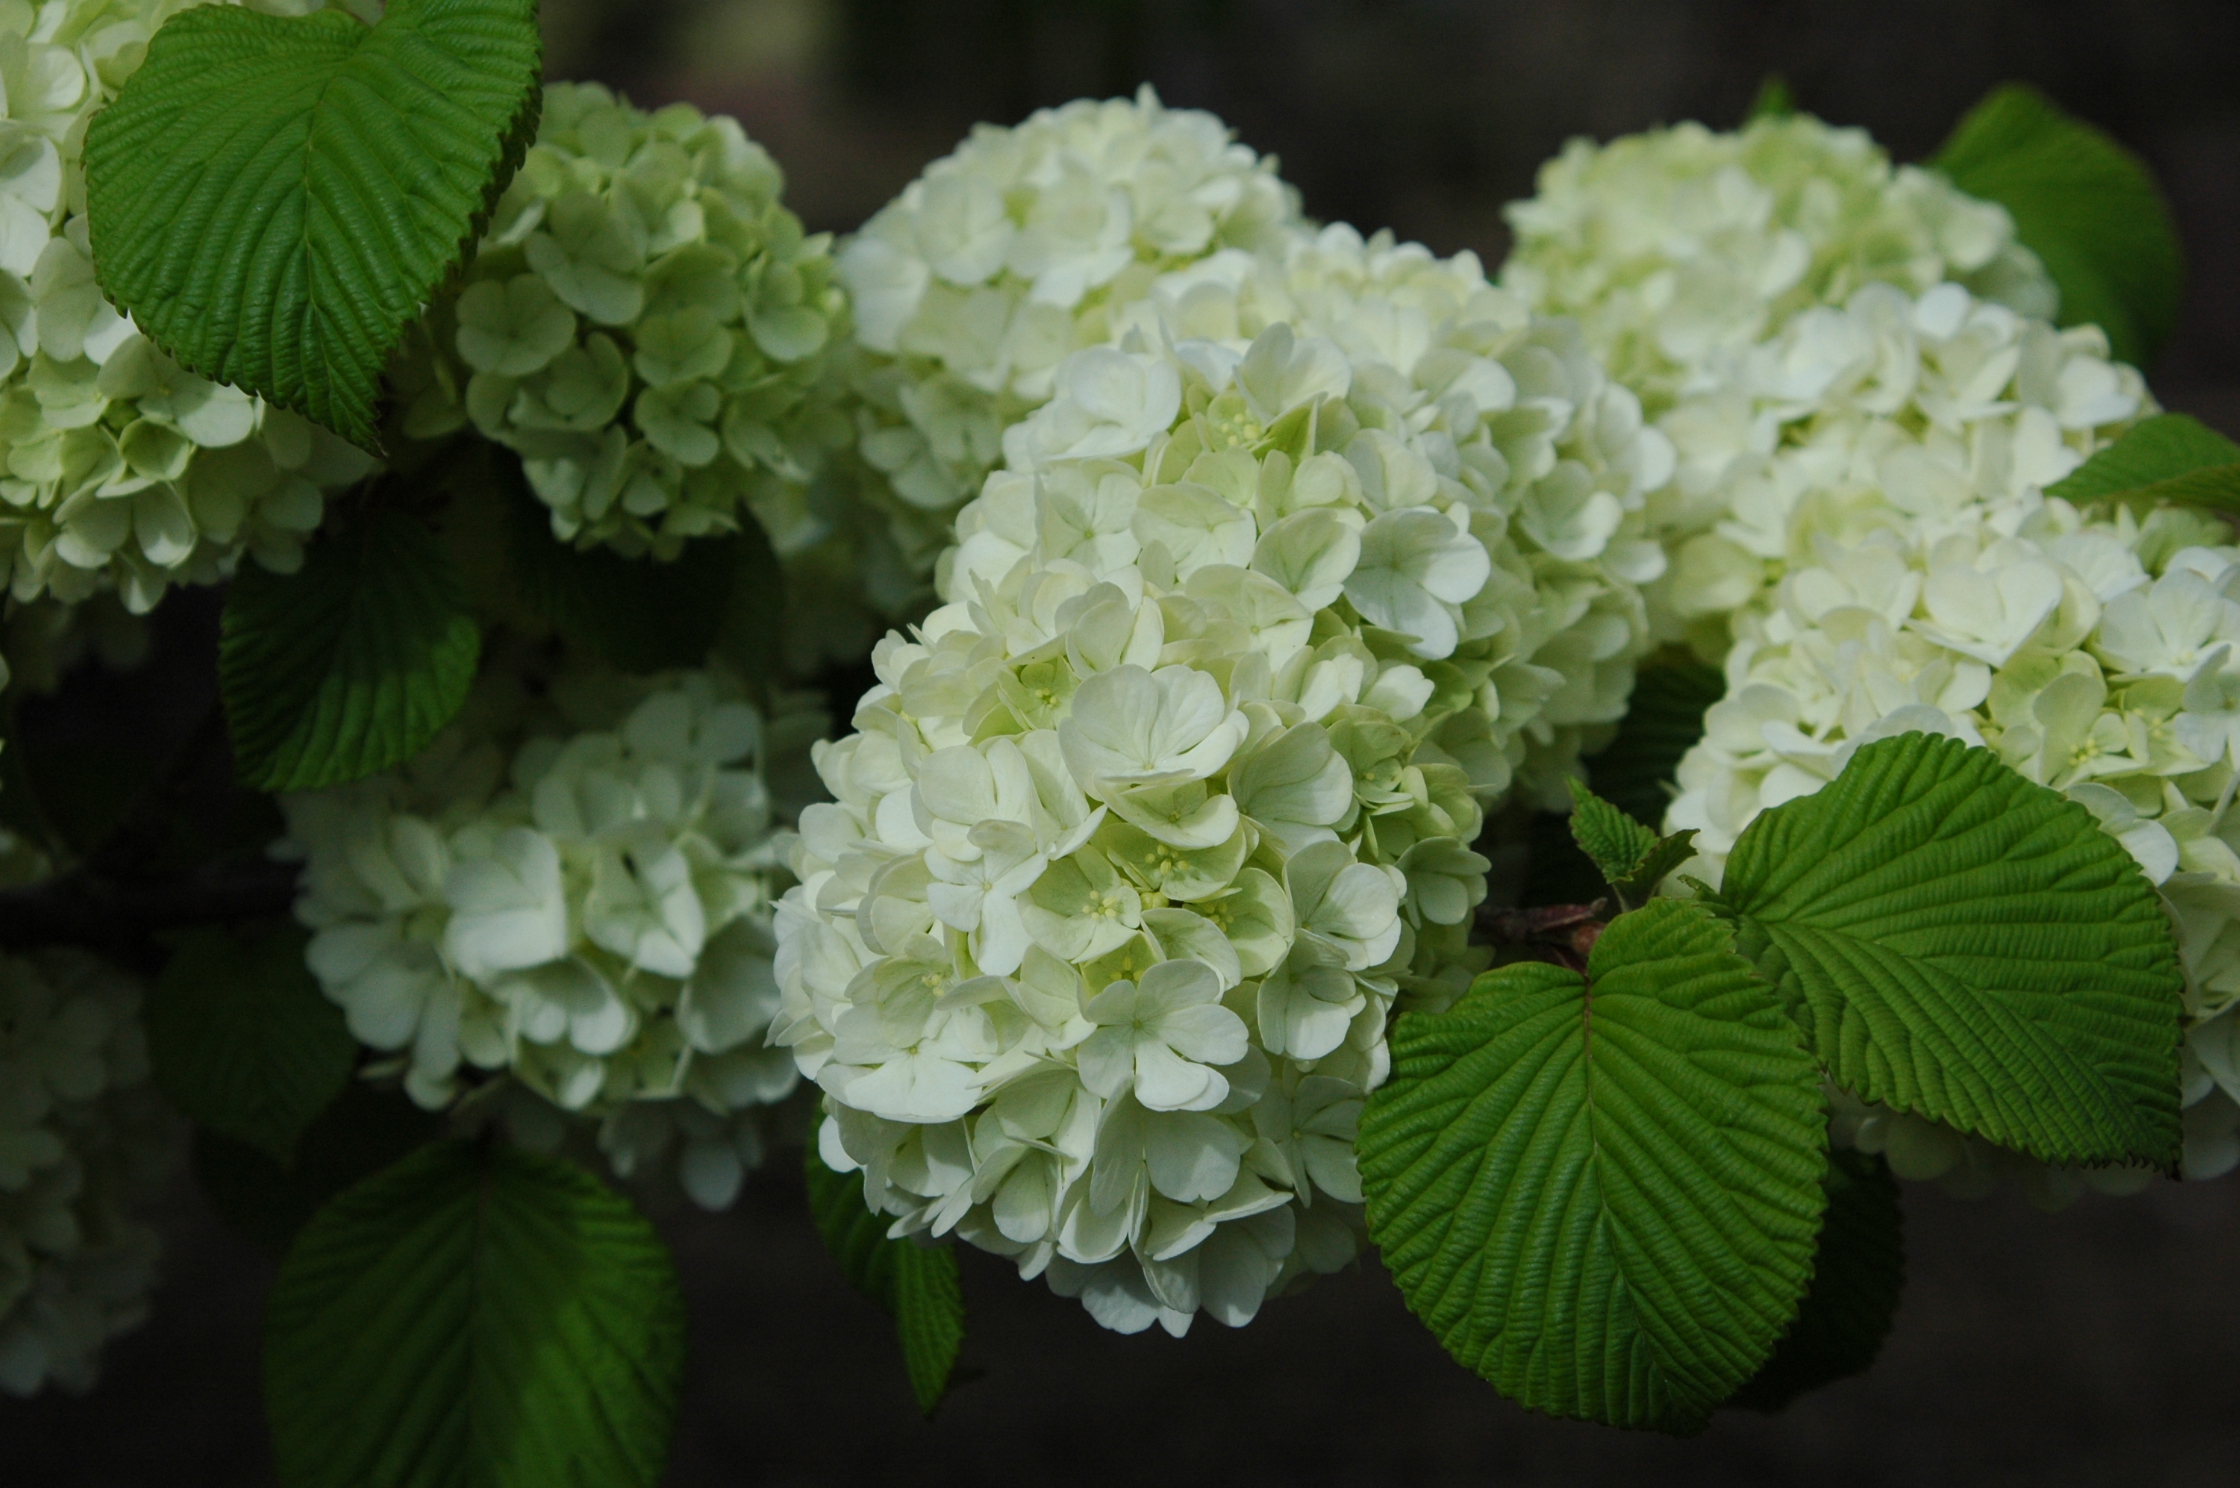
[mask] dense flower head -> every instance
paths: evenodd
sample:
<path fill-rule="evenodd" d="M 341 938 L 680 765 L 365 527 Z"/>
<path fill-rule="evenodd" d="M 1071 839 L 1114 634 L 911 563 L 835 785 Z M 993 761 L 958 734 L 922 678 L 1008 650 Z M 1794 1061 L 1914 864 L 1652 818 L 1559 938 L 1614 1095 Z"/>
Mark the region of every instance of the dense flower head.
<path fill-rule="evenodd" d="M 372 459 L 300 417 L 184 371 L 110 306 L 95 283 L 87 237 L 81 153 L 86 124 L 139 64 L 152 32 L 181 5 L 175 0 L 21 0 L 0 9 L 0 129 L 8 142 L 0 176 L 0 550 L 14 597 L 76 600 L 113 586 L 136 613 L 151 608 L 173 582 L 213 582 L 229 573 L 244 552 L 277 571 L 292 571 L 323 513 L 324 491 L 359 480 L 373 469 Z M 299 12 L 313 5 L 261 6 Z"/>
<path fill-rule="evenodd" d="M 727 1205 L 761 1148 L 754 1112 L 785 1097 L 797 1079 L 790 1059 L 762 1044 L 779 999 L 772 972 L 774 898 L 782 886 L 787 838 L 772 780 L 823 725 L 815 712 L 792 704 L 766 717 L 720 673 L 682 673 L 637 682 L 610 676 L 562 676 L 540 700 L 501 674 L 488 679 L 466 716 L 410 765 L 383 777 L 284 798 L 292 850 L 306 861 L 296 915 L 312 930 L 309 967 L 364 1043 L 391 1056 L 372 1071 L 401 1073 L 406 1091 L 424 1107 L 443 1108 L 481 1071 L 502 1072 L 562 1108 L 601 1119 L 600 1144 L 625 1172 L 681 1142 L 681 1178 L 709 1208 Z"/>
<path fill-rule="evenodd" d="M 1052 397 L 1058 365 L 1075 350 L 1114 341 L 1113 311 L 1143 295 L 1153 278 L 1225 250 L 1275 248 L 1298 221 L 1296 193 L 1210 113 L 1166 108 L 1147 85 L 1134 100 L 1081 101 L 1036 113 L 1015 127 L 982 126 L 872 218 L 839 255 L 838 273 L 854 304 L 860 454 L 880 478 L 866 487 L 885 509 L 901 550 L 922 574 L 947 541 L 946 520 L 1001 460 L 1003 430 Z"/>
<path fill-rule="evenodd" d="M 1487 799 L 1511 785 L 1505 670 L 1536 580 L 1508 533 L 1541 408 L 1504 457 L 1475 400 L 1512 396 L 1499 355 L 1455 356 L 1442 419 L 1483 446 L 1410 424 L 1412 383 L 1280 321 L 1245 342 L 1134 339 L 1076 353 L 1057 369 L 1055 397 L 1007 438 L 1008 464 L 963 515 L 939 607 L 917 631 L 883 641 L 852 735 L 816 753 L 834 802 L 803 811 L 795 888 L 780 908 L 778 971 L 786 1005 L 774 1032 L 827 1094 L 826 1160 L 863 1173 L 868 1201 L 905 1232 L 956 1233 L 1049 1279 L 1110 1327 L 1183 1329 L 1198 1309 L 1241 1325 L 1271 1291 L 1356 1253 L 1362 1198 L 1351 1145 L 1363 1098 L 1387 1073 L 1386 1022 L 1395 1002 L 1443 1006 L 1484 960 L 1466 942 L 1488 864 L 1472 850 Z M 1552 361 L 1521 314 L 1489 343 L 1532 369 Z"/>
<path fill-rule="evenodd" d="M 1443 656 L 1459 684 L 1477 687 L 1480 711 L 1526 795 L 1547 803 L 1568 801 L 1560 777 L 1623 713 L 1648 635 L 1640 590 L 1666 567 L 1665 551 L 1649 531 L 1649 495 L 1670 483 L 1674 457 L 1665 436 L 1644 427 L 1637 398 L 1607 377 L 1569 322 L 1532 316 L 1516 297 L 1489 284 L 1473 253 L 1443 259 L 1383 232 L 1366 240 L 1343 224 L 1289 236 L 1279 251 L 1226 252 L 1157 280 L 1145 297 L 1115 314 L 1116 323 L 1153 341 L 1212 342 L 1231 358 L 1244 356 L 1261 333 L 1279 325 L 1335 345 L 1350 367 L 1347 404 L 1365 424 L 1416 446 L 1437 470 L 1443 507 L 1460 498 L 1498 571 L 1466 608 L 1452 608 L 1455 645 L 1444 654 L 1449 628 L 1421 605 L 1412 586 L 1382 580 L 1386 545 L 1375 543 L 1346 593 L 1369 624 L 1406 631 L 1423 625 L 1418 654 Z M 1350 449 L 1365 481 L 1360 508 L 1369 516 L 1416 499 L 1392 482 L 1414 478 Z M 1510 780 L 1497 764 L 1479 785 L 1506 792 Z M 1247 402 L 1270 393 L 1243 389 Z"/>
<path fill-rule="evenodd" d="M 782 557 L 814 545 L 828 528 L 810 509 L 809 488 L 828 447 L 849 437 L 832 399 L 814 396 L 846 314 L 824 235 L 808 235 L 781 202 L 782 171 L 733 121 L 678 104 L 647 113 L 594 84 L 557 84 L 546 89 L 538 137 L 504 195 L 456 296 L 436 308 L 419 354 L 400 369 L 407 435 L 432 439 L 467 425 L 515 450 L 560 539 L 671 558 L 686 540 L 761 521 Z"/>
<path fill-rule="evenodd" d="M 1688 870 L 1714 882 L 1738 834 L 1760 811 L 1819 790 L 1865 741 L 1922 730 L 1986 746 L 2021 774 L 2082 804 L 2128 849 L 2160 891 L 2177 927 L 2186 982 L 2186 1171 L 2210 1177 L 2240 1161 L 2233 1116 L 2240 1096 L 2240 859 L 2240 820 L 2231 811 L 2240 761 L 2240 547 L 2213 516 L 2179 509 L 2089 515 L 2028 489 L 2006 500 L 1973 502 L 1844 541 L 1822 540 L 1816 564 L 1792 570 L 1769 599 L 1739 616 L 1726 697 L 1706 714 L 1706 737 L 1682 760 L 1667 829 L 1696 828 L 1703 856 Z M 1981 1146 L 1914 1116 L 1869 1111 L 1849 1129 L 1863 1144 L 1887 1151 L 1909 1176 L 1980 1175 L 1994 1166 Z"/>
<path fill-rule="evenodd" d="M 1673 553 L 1670 569 L 1649 591 L 1652 621 L 1663 637 L 1687 636 L 1714 663 L 1726 652 L 1729 614 L 1761 601 L 1785 573 L 1813 564 L 1823 543 L 1853 544 L 1873 530 L 1933 526 L 1964 505 L 2013 499 L 2060 480 L 2154 406 L 2137 371 L 2109 359 L 2105 336 L 2094 326 L 2062 330 L 1946 283 L 1916 295 L 1886 284 L 1868 284 L 1840 304 L 1807 307 L 1759 345 L 1713 356 L 1703 370 L 1705 389 L 1685 397 L 1657 422 L 1678 453 L 1674 479 L 1649 498 L 1649 526 Z"/>
<path fill-rule="evenodd" d="M 1755 344 L 1810 304 L 1841 304 L 1865 283 L 1887 283 L 1916 294 L 1950 280 L 2032 316 L 2053 315 L 2057 293 L 2036 257 L 2019 244 L 2004 208 L 1969 197 L 1933 171 L 1894 165 L 1865 132 L 1794 115 L 1756 119 L 1739 131 L 1720 133 L 1689 122 L 1597 144 L 1580 138 L 1540 169 L 1537 195 L 1508 209 L 1516 244 L 1502 279 L 1543 313 L 1575 316 L 1614 377 L 1639 393 L 1653 417 L 1699 383 L 1699 371 L 1716 351 Z"/>
<path fill-rule="evenodd" d="M 176 1149 L 174 1124 L 154 1096 L 139 1021 L 140 989 L 130 977 L 84 952 L 52 950 L 0 957 L 0 1389 L 20 1397 L 37 1393 L 47 1381 L 77 1391 L 92 1385 L 103 1344 L 144 1320 L 158 1249 L 156 1234 L 129 1216 L 170 1167 Z"/>

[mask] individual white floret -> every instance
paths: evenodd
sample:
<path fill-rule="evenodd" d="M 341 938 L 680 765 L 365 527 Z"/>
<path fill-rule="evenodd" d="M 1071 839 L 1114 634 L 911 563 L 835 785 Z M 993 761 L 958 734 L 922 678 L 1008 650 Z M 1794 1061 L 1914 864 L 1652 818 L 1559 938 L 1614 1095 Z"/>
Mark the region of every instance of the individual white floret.
<path fill-rule="evenodd" d="M 1816 563 L 1791 571 L 1771 597 L 1738 615 L 1726 698 L 1707 713 L 1705 738 L 1682 760 L 1667 829 L 1695 828 L 1703 855 L 1688 871 L 1714 881 L 1739 832 L 1764 809 L 1818 791 L 1864 741 L 1921 729 L 1987 745 L 2022 775 L 2082 803 L 2140 863 L 2176 921 L 2186 982 L 2186 1172 L 2204 1178 L 2233 1167 L 2237 1152 L 2225 1106 L 2240 1094 L 2232 1035 L 2240 988 L 2240 825 L 2233 813 L 2235 700 L 2240 700 L 2240 550 L 2215 518 L 2181 510 L 2087 516 L 2030 488 L 2003 500 L 1965 503 L 1849 539 L 1819 534 Z M 1996 1170 L 1998 1164 L 1945 1128 L 1884 1112 L 1858 1130 L 1863 1143 L 1884 1143 L 1909 1177 Z"/>
<path fill-rule="evenodd" d="M 2004 208 L 1966 196 L 1935 171 L 1894 164 L 1864 131 L 1793 115 L 1762 118 L 1726 134 L 1690 122 L 1597 144 L 1577 139 L 1540 171 L 1537 195 L 1508 209 L 1516 244 L 1501 277 L 1541 313 L 1575 316 L 1615 378 L 1638 393 L 1653 417 L 1705 383 L 1703 367 L 1719 353 L 1755 345 L 1810 305 L 1841 304 L 1866 283 L 1888 283 L 1912 295 L 1951 281 L 2027 315 L 2051 317 L 2058 294 L 2037 258 L 2018 242 Z"/>
<path fill-rule="evenodd" d="M 1238 351 L 1210 341 L 1084 349 L 1058 368 L 1059 396 L 1013 431 L 1010 462 L 963 515 L 960 547 L 942 568 L 949 601 L 911 636 L 890 635 L 873 657 L 881 681 L 856 708 L 856 733 L 816 753 L 834 802 L 804 811 L 795 888 L 780 907 L 778 972 L 786 1007 L 774 1032 L 827 1094 L 826 1161 L 864 1174 L 866 1199 L 902 1232 L 955 1233 L 1077 1297 L 1108 1327 L 1182 1331 L 1200 1309 L 1236 1326 L 1292 1279 L 1341 1265 L 1359 1249 L 1361 1191 L 1350 1148 L 1364 1097 L 1387 1073 L 1386 1019 L 1400 997 L 1442 1006 L 1484 959 L 1466 944 L 1488 865 L 1469 848 L 1510 767 L 1477 700 L 1493 666 L 1466 681 L 1456 653 L 1508 624 L 1486 593 L 1514 550 L 1495 555 L 1502 488 L 1479 491 L 1451 443 L 1411 433 L 1389 404 L 1348 402 L 1357 371 L 1337 346 L 1276 324 Z M 1420 624 L 1408 633 L 1363 624 L 1406 582 L 1421 592 L 1390 614 Z"/>
<path fill-rule="evenodd" d="M 105 1342 L 144 1320 L 159 1247 L 153 1232 L 130 1217 L 176 1157 L 176 1125 L 153 1095 L 139 1019 L 140 989 L 129 977 L 84 952 L 49 950 L 23 956 L 0 955 L 0 1389 L 21 1397 L 35 1394 L 49 1381 L 74 1392 L 91 1387 Z"/>
<path fill-rule="evenodd" d="M 431 439 L 468 425 L 519 452 L 529 484 L 550 512 L 553 534 L 566 541 L 673 559 L 687 540 L 761 521 L 781 556 L 793 557 L 830 534 L 808 506 L 808 489 L 829 447 L 848 442 L 844 417 L 817 388 L 846 315 L 824 235 L 808 235 L 781 202 L 783 173 L 730 117 L 710 118 L 682 103 L 649 114 L 594 84 L 559 84 L 546 89 L 538 137 L 504 196 L 456 295 L 433 314 L 421 355 L 402 372 L 408 435 Z"/>
<path fill-rule="evenodd" d="M 306 863 L 297 917 L 313 929 L 308 963 L 359 1039 L 393 1058 L 411 1097 L 431 1109 L 448 1105 L 479 1071 L 505 1072 L 563 1109 L 603 1118 L 602 1141 L 625 1171 L 661 1156 L 684 1137 L 685 1179 L 696 1198 L 727 1202 L 756 1146 L 751 1113 L 784 1098 L 797 1079 L 789 1058 L 762 1045 L 777 1004 L 771 917 L 788 843 L 766 777 L 822 726 L 816 714 L 794 707 L 766 719 L 720 674 L 686 673 L 642 683 L 559 684 L 547 702 L 527 709 L 499 683 L 431 750 L 391 776 L 284 798 L 293 849 Z M 694 1150 L 727 1121 L 732 1164 Z"/>

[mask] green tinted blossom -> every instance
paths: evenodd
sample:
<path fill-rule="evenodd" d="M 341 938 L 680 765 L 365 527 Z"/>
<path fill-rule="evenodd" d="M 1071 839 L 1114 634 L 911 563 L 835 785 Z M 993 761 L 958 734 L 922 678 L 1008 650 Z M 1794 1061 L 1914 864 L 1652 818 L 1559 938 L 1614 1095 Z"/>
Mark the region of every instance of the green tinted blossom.
<path fill-rule="evenodd" d="M 820 382 L 846 314 L 823 236 L 809 236 L 780 202 L 783 174 L 731 118 L 708 118 L 685 104 L 646 113 L 593 84 L 548 87 L 538 139 L 504 197 L 458 294 L 429 318 L 428 337 L 399 373 L 408 436 L 434 439 L 466 425 L 519 452 L 529 484 L 550 510 L 554 535 L 583 547 L 606 543 L 627 554 L 674 558 L 685 541 L 760 520 L 783 558 L 798 560 L 833 535 L 810 486 L 830 447 L 848 437 Z"/>
<path fill-rule="evenodd" d="M 625 1174 L 675 1152 L 687 1191 L 710 1208 L 727 1206 L 761 1145 L 756 1111 L 785 1097 L 797 1079 L 790 1059 L 761 1045 L 776 1006 L 771 915 L 786 846 L 769 780 L 823 723 L 797 705 L 765 720 L 724 676 L 696 672 L 636 682 L 591 676 L 561 678 L 547 703 L 532 705 L 500 667 L 459 722 L 413 763 L 386 777 L 284 798 L 292 849 L 306 860 L 297 917 L 313 929 L 308 964 L 360 1037 L 424 1107 L 443 1108 L 481 1071 L 504 1072 L 561 1109 L 601 1119 L 600 1142 Z"/>
<path fill-rule="evenodd" d="M 130 1215 L 164 1179 L 176 1153 L 177 1127 L 153 1095 L 139 1019 L 140 988 L 123 973 L 83 952 L 52 950 L 0 957 L 0 1389 L 17 1396 L 35 1395 L 49 1381 L 73 1392 L 91 1387 L 105 1341 L 144 1321 L 159 1247 L 155 1233 Z"/>

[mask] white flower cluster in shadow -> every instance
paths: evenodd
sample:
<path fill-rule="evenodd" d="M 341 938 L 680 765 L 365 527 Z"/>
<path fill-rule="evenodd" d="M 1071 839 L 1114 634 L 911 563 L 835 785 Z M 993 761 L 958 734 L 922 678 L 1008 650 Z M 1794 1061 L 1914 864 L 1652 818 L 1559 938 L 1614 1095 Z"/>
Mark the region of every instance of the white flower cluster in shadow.
<path fill-rule="evenodd" d="M 92 1386 L 105 1342 L 144 1320 L 160 1247 L 155 1233 L 130 1215 L 174 1165 L 180 1132 L 149 1084 L 147 1054 L 139 1020 L 141 993 L 136 980 L 85 952 L 52 950 L 0 957 L 0 1389 L 17 1396 L 35 1395 L 48 1382 L 76 1392 Z"/>
<path fill-rule="evenodd" d="M 500 671 L 489 677 L 466 715 L 409 766 L 380 778 L 284 798 L 291 851 L 306 862 L 296 915 L 313 930 L 308 964 L 359 1040 L 391 1056 L 367 1073 L 399 1073 L 411 1098 L 431 1110 L 448 1106 L 483 1073 L 504 1073 L 563 1110 L 598 1119 L 600 1147 L 626 1173 L 675 1151 L 685 1189 L 707 1207 L 725 1207 L 763 1150 L 758 1113 L 793 1090 L 793 1062 L 763 1039 L 778 1006 L 772 917 L 789 841 L 769 779 L 824 726 L 820 714 L 794 703 L 766 717 L 722 673 L 694 672 L 637 680 L 564 675 L 539 699 Z"/>

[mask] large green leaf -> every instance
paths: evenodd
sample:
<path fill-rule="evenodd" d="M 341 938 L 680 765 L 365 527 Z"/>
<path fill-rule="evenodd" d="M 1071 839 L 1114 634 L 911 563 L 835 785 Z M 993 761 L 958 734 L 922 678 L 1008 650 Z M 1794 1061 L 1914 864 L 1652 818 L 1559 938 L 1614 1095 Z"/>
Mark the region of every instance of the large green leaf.
<path fill-rule="evenodd" d="M 2099 130 L 2067 114 L 2034 88 L 2010 83 L 1995 90 L 1964 117 L 1931 163 L 1963 190 L 2006 207 L 2021 241 L 2038 255 L 2060 291 L 2060 323 L 2100 325 L 2121 360 L 2144 365 L 2177 325 L 2184 263 L 2173 220 L 2149 170 L 2136 156 Z"/>
<path fill-rule="evenodd" d="M 1409 1304 L 1456 1357 L 1524 1406 L 1627 1426 L 1691 1431 L 1761 1367 L 1794 1314 L 1807 1282 L 1822 1209 L 1827 1127 L 1817 1072 L 1775 993 L 1734 953 L 1727 929 L 1696 905 L 1663 899 L 1614 921 L 1592 948 L 1586 978 L 1554 966 L 1524 962 L 1487 973 L 1450 1013 L 1403 1015 L 1392 1032 L 1392 1076 L 1368 1101 L 1357 1142 L 1371 1232 Z"/>
<path fill-rule="evenodd" d="M 417 753 L 459 711 L 472 687 L 480 652 L 480 633 L 467 609 L 462 582 L 436 537 L 407 515 L 382 508 L 351 528 L 311 545 L 299 572 L 281 576 L 247 564 L 232 582 L 223 617 L 220 666 L 222 695 L 240 775 L 251 786 L 275 792 L 335 784 L 388 769 Z"/>
<path fill-rule="evenodd" d="M 669 1254 L 648 1223 L 628 1202 L 570 1163 L 501 1146 L 451 1140 L 429 1146 L 340 1195 L 305 1226 L 282 1264 L 267 1310 L 266 1397 L 280 1479 L 286 1488 L 546 1488 L 651 1488 L 663 1475 L 684 1361 L 684 1308 Z"/>
<path fill-rule="evenodd" d="M 2136 1159 L 2173 1167 L 2179 1146 L 2178 1067 L 2182 983 L 2170 921 L 2134 860 L 2081 806 L 2016 774 L 1987 750 L 1917 732 L 1863 746 L 1827 788 L 1764 813 L 1739 836 L 1718 898 L 1737 919 L 1742 953 L 1783 986 L 1834 1083 L 1865 1098 L 1931 1117 L 2054 1162 L 2105 1163 Z"/>
<path fill-rule="evenodd" d="M 822 1161 L 813 1142 L 806 1156 L 805 1171 L 812 1214 L 819 1231 L 850 1284 L 893 1315 L 913 1392 L 921 1411 L 930 1417 L 945 1394 L 964 1335 L 964 1308 L 955 1257 L 948 1246 L 928 1246 L 887 1238 L 889 1220 L 870 1211 L 864 1202 L 861 1175 L 837 1173 Z"/>
<path fill-rule="evenodd" d="M 91 245 L 101 288 L 182 365 L 299 411 L 365 448 L 375 449 L 377 383 L 393 350 L 469 245 L 533 136 L 540 102 L 541 45 L 535 0 L 391 0 L 381 21 L 370 28 L 339 8 L 287 19 L 236 6 L 200 6 L 172 16 L 149 43 L 146 60 L 89 128 L 84 149 Z"/>
<path fill-rule="evenodd" d="M 2046 493 L 2079 504 L 2118 500 L 2143 512 L 2165 504 L 2198 505 L 2229 512 L 2240 511 L 2240 445 L 2183 414 L 2161 414 L 2142 420 L 2114 443 L 2098 451 L 2066 478 L 2046 488 Z"/>
<path fill-rule="evenodd" d="M 291 1161 L 304 1130 L 348 1084 L 359 1048 L 337 1007 L 326 999 L 304 965 L 305 932 L 286 924 L 245 945 L 233 932 L 216 928 L 192 931 L 173 954 L 146 1014 L 151 1059 L 157 1084 L 180 1110 L 201 1125 L 257 1147 L 284 1164 Z"/>
<path fill-rule="evenodd" d="M 1652 828 L 1662 823 L 1672 796 L 1672 785 L 1680 759 L 1703 736 L 1705 712 L 1725 695 L 1725 681 L 1718 669 L 1690 660 L 1666 660 L 1644 666 L 1637 677 L 1625 717 L 1612 744 L 1587 761 L 1590 781 L 1598 794 Z"/>
<path fill-rule="evenodd" d="M 1816 1255 L 1812 1282 L 1794 1323 L 1762 1370 L 1727 1403 L 1742 1408 L 1776 1412 L 1802 1394 L 1870 1368 L 1891 1328 L 1904 1280 L 1903 1225 L 1897 1184 L 1881 1157 L 1852 1151 L 1833 1151 L 1826 1179 L 1828 1202 Z"/>

